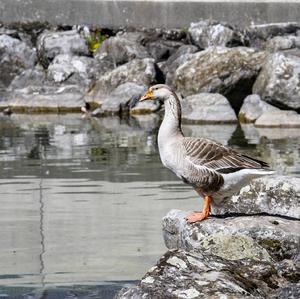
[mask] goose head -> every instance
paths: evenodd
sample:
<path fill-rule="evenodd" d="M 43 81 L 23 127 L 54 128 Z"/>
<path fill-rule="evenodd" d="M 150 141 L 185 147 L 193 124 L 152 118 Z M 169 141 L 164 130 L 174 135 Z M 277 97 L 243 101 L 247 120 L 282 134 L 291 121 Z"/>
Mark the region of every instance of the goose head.
<path fill-rule="evenodd" d="M 163 84 L 156 84 L 158 85 L 151 86 L 144 95 L 140 99 L 141 102 L 147 100 L 159 100 L 164 102 L 166 100 L 174 93 L 172 91 L 167 85 Z"/>

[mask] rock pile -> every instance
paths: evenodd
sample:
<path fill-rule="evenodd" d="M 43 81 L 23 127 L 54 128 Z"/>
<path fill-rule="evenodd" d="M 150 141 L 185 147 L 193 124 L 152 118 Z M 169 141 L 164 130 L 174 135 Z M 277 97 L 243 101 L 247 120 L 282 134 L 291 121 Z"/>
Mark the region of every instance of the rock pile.
<path fill-rule="evenodd" d="M 205 221 L 191 225 L 185 221 L 186 212 L 175 210 L 170 211 L 163 219 L 163 234 L 166 246 L 169 250 L 164 254 L 154 267 L 149 270 L 136 287 L 121 290 L 116 298 L 219 298 L 223 297 L 238 298 L 299 298 L 300 274 L 299 254 L 300 238 L 300 216 L 299 205 L 300 201 L 299 178 L 281 177 L 271 177 L 256 180 L 249 186 L 244 187 L 239 194 L 219 207 L 215 207 L 214 212 L 218 216 L 213 216 Z M 228 212 L 232 214 L 227 217 L 221 216 Z M 260 214 L 267 211 L 268 215 Z M 256 215 L 245 215 L 251 213 Z"/>
<path fill-rule="evenodd" d="M 234 122 L 238 114 L 240 122 L 254 122 L 256 126 L 298 127 L 300 122 L 299 115 L 284 110 L 300 111 L 299 97 L 300 51 L 300 23 L 285 23 L 253 25 L 243 29 L 228 24 L 215 21 L 201 20 L 191 24 L 188 30 L 168 29 L 118 30 L 102 29 L 103 34 L 100 38 L 97 49 L 88 45 L 95 28 L 75 26 L 52 28 L 48 25 L 34 24 L 23 30 L 22 25 L 6 26 L 0 27 L 0 64 L 2 71 L 0 75 L 1 109 L 9 107 L 13 110 L 32 111 L 56 111 L 79 110 L 87 102 L 100 107 L 93 115 L 130 114 L 156 113 L 160 108 L 159 104 L 138 104 L 136 100 L 142 90 L 156 83 L 165 83 L 171 86 L 184 97 L 184 104 L 190 109 L 210 111 L 209 116 L 200 113 L 186 114 L 185 119 L 194 122 Z M 132 84 L 130 94 L 125 92 L 120 98 L 114 95 L 122 93 L 123 84 Z M 277 117 L 269 117 L 272 112 Z"/>

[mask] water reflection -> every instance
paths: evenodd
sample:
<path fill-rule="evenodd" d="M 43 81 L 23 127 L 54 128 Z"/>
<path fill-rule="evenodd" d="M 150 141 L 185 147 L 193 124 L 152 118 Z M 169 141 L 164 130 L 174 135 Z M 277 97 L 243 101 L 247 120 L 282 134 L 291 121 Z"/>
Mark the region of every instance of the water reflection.
<path fill-rule="evenodd" d="M 109 118 L 95 119 L 83 119 L 78 115 L 14 115 L 0 119 L 0 266 L 0 285 L 5 286 L 19 285 L 37 287 L 65 284 L 98 284 L 102 281 L 118 281 L 139 279 L 165 250 L 161 235 L 161 217 L 172 208 L 187 209 L 200 209 L 201 204 L 193 190 L 179 182 L 176 177 L 162 166 L 157 151 L 156 136 L 160 120 L 157 115 L 137 116 L 130 119 Z M 187 135 L 209 137 L 258 158 L 262 158 L 269 162 L 279 173 L 300 175 L 300 131 L 292 129 L 258 129 L 251 125 L 238 126 L 234 125 L 212 125 L 208 126 L 184 125 L 184 131 Z"/>

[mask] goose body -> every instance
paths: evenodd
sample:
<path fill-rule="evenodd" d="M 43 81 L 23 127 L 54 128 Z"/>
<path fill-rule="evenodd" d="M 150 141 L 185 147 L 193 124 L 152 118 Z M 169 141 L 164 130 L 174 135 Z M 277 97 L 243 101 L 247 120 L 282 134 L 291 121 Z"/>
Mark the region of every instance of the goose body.
<path fill-rule="evenodd" d="M 251 180 L 258 177 L 273 173 L 268 168 L 268 164 L 262 161 L 241 154 L 221 144 L 209 139 L 201 138 L 185 137 L 182 132 L 181 127 L 181 104 L 176 94 L 166 85 L 161 84 L 150 87 L 146 94 L 140 100 L 159 99 L 165 102 L 165 115 L 159 130 L 158 137 L 158 145 L 161 160 L 164 166 L 168 168 L 186 183 L 192 186 L 200 196 L 204 197 L 205 201 L 203 211 L 198 213 L 194 213 L 186 218 L 190 222 L 194 222 L 204 220 L 210 213 L 210 206 L 213 201 L 216 204 L 221 204 L 223 200 L 231 196 L 238 191 Z"/>

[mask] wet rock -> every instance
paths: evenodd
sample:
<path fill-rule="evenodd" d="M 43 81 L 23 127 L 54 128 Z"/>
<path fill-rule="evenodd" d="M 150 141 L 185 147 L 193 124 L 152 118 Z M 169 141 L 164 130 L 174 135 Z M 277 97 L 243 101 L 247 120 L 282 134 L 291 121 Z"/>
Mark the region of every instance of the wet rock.
<path fill-rule="evenodd" d="M 293 34 L 296 34 L 297 31 L 300 30 L 300 23 L 294 22 L 284 22 L 282 23 L 275 23 L 267 24 L 253 25 L 249 26 L 246 30 L 246 34 L 248 38 L 250 41 L 250 45 L 253 47 L 264 47 L 266 41 L 276 36 L 281 36 Z"/>
<path fill-rule="evenodd" d="M 154 64 L 154 60 L 149 58 L 144 59 L 135 59 L 123 65 L 122 65 L 111 71 L 107 72 L 96 81 L 94 86 L 90 93 L 87 96 L 87 100 L 101 103 L 112 91 L 120 85 L 130 81 L 139 85 L 144 85 L 148 86 L 154 83 L 156 79 L 156 72 Z"/>
<path fill-rule="evenodd" d="M 11 111 L 32 113 L 35 112 L 65 112 L 80 111 L 80 107 L 84 106 L 84 97 L 82 91 L 76 86 L 69 85 L 58 88 L 54 86 L 31 86 L 16 90 L 9 95 L 8 101 L 9 107 L 13 110 Z"/>
<path fill-rule="evenodd" d="M 211 217 L 205 221 L 191 225 L 183 218 L 189 213 L 177 210 L 171 210 L 163 219 L 163 235 L 166 246 L 170 249 L 182 249 L 187 251 L 206 252 L 212 252 L 216 255 L 229 260 L 233 258 L 236 260 L 247 257 L 255 260 L 264 257 L 265 260 L 269 260 L 269 256 L 273 259 L 280 261 L 287 259 L 292 259 L 298 255 L 298 248 L 300 233 L 300 222 L 296 220 L 290 220 L 273 216 L 251 216 L 229 217 L 224 219 Z M 230 242 L 234 242 L 242 244 L 243 250 L 238 246 L 228 248 Z M 223 249 L 216 247 L 215 242 L 208 241 L 215 238 L 218 244 L 222 243 Z M 264 248 L 268 254 L 263 250 L 260 248 Z"/>
<path fill-rule="evenodd" d="M 213 21 L 202 20 L 202 21 L 195 23 L 191 23 L 190 27 L 189 27 L 188 31 L 190 35 L 192 42 L 200 48 L 205 49 L 212 46 L 222 46 L 224 47 L 232 45 L 242 45 L 242 34 L 233 29 L 232 27 L 226 24 L 223 24 Z"/>
<path fill-rule="evenodd" d="M 41 34 L 38 38 L 37 43 L 37 50 L 40 61 L 45 68 L 47 68 L 51 61 L 59 54 L 81 55 L 88 56 L 89 54 L 89 50 L 85 39 L 75 30 L 69 30 L 67 31 L 46 31 Z"/>
<path fill-rule="evenodd" d="M 271 54 L 263 65 L 262 69 L 257 78 L 253 87 L 253 93 L 259 94 L 263 100 L 264 100 L 280 107 L 293 109 L 300 111 L 300 103 L 299 99 L 300 89 L 300 58 L 293 56 L 289 56 L 287 57 L 281 53 L 274 53 L 276 54 Z"/>
<path fill-rule="evenodd" d="M 146 58 L 150 56 L 145 47 L 138 41 L 142 39 L 141 34 L 137 33 L 124 33 L 119 35 L 106 39 L 96 51 L 94 55 L 96 59 L 101 60 L 107 60 L 111 61 L 116 66 L 125 63 L 134 59 L 141 59 Z"/>
<path fill-rule="evenodd" d="M 255 94 L 254 94 L 247 96 L 244 100 L 243 104 L 240 110 L 238 115 L 239 121 L 244 123 L 255 122 L 255 120 L 261 116 L 264 112 L 270 112 L 279 111 L 279 109 L 261 100 L 260 96 Z"/>
<path fill-rule="evenodd" d="M 222 206 L 216 206 L 212 209 L 214 214 L 219 215 L 234 213 L 252 214 L 257 213 L 267 213 L 271 215 L 277 215 L 293 217 L 300 219 L 300 209 L 299 205 L 300 201 L 300 178 L 285 176 L 276 176 L 274 177 L 265 177 L 254 180 L 248 185 L 242 188 L 238 194 L 223 202 Z"/>
<path fill-rule="evenodd" d="M 23 42 L 15 38 L 11 37 L 7 35 L 0 35 L 0 67 L 1 71 L 0 78 L 0 87 L 4 88 L 8 87 L 12 80 L 25 69 L 33 68 L 37 60 L 37 58 L 35 50 L 30 48 Z"/>
<path fill-rule="evenodd" d="M 164 64 L 160 67 L 166 79 L 166 84 L 172 86 L 173 86 L 173 80 L 174 74 L 177 68 L 182 64 L 186 62 L 191 58 L 194 56 L 190 55 L 198 51 L 198 47 L 191 45 L 184 45 L 182 46 L 176 50 L 176 52 L 169 57 Z"/>
<path fill-rule="evenodd" d="M 192 95 L 185 98 L 181 101 L 182 105 L 182 116 L 183 120 L 190 122 L 201 123 L 217 123 L 236 122 L 237 118 L 234 111 L 225 97 L 219 94 L 207 93 L 201 93 Z"/>
<path fill-rule="evenodd" d="M 232 90 L 243 80 L 251 79 L 257 75 L 265 58 L 265 52 L 259 52 L 253 49 L 243 47 L 229 48 L 213 47 L 200 52 L 193 54 L 193 57 L 178 67 L 173 78 L 175 88 L 185 96 L 201 92 L 206 92 L 226 94 Z"/>
<path fill-rule="evenodd" d="M 98 72 L 97 67 L 97 61 L 92 58 L 88 57 L 80 56 L 75 56 L 68 54 L 60 54 L 55 57 L 51 63 L 48 68 L 47 74 L 47 78 L 57 83 L 67 82 L 73 84 L 77 83 L 78 85 L 88 86 L 95 77 Z"/>
<path fill-rule="evenodd" d="M 227 260 L 211 254 L 192 251 L 188 252 L 181 250 L 170 250 L 163 255 L 156 265 L 147 272 L 139 284 L 135 287 L 122 289 L 116 297 L 117 299 L 134 298 L 155 298 L 159 299 L 168 298 L 183 298 L 187 299 L 196 298 L 268 298 L 282 291 L 290 285 L 289 281 L 280 275 L 273 263 L 246 259 L 234 261 Z"/>
<path fill-rule="evenodd" d="M 146 101 L 142 102 L 137 102 L 134 106 L 130 108 L 130 114 L 134 115 L 138 115 L 143 114 L 153 113 L 159 110 L 161 105 L 160 104 L 159 102 L 155 101 Z"/>
<path fill-rule="evenodd" d="M 118 86 L 117 88 L 110 93 L 110 95 L 105 98 L 102 103 L 101 107 L 92 113 L 93 116 L 106 115 L 112 115 L 119 114 L 123 112 L 128 113 L 129 109 L 129 105 L 131 102 L 135 104 L 141 96 L 145 93 L 147 88 L 145 85 L 140 85 L 132 82 L 128 82 Z"/>
<path fill-rule="evenodd" d="M 283 110 L 278 110 L 280 111 L 264 112 L 255 122 L 255 126 L 260 127 L 300 127 L 300 114 L 296 113 L 295 111 Z"/>

